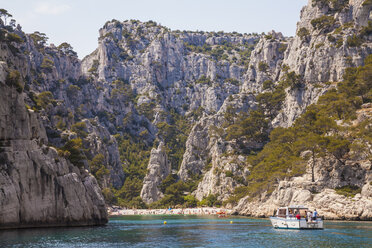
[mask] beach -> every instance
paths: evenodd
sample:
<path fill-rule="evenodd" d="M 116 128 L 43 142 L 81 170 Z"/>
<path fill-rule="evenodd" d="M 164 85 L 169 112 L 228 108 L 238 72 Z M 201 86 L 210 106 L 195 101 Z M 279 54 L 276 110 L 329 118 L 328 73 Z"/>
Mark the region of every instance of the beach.
<path fill-rule="evenodd" d="M 108 207 L 108 212 L 109 216 L 116 216 L 139 215 L 228 215 L 232 213 L 232 210 L 223 208 L 209 207 L 188 208 L 162 209 L 124 209 L 119 207 L 111 206 L 113 207 Z"/>

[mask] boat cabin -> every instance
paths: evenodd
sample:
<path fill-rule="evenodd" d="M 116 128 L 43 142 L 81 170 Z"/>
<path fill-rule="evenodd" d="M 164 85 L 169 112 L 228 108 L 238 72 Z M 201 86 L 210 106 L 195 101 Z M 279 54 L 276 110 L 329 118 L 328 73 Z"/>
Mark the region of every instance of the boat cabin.
<path fill-rule="evenodd" d="M 277 209 L 276 216 L 278 217 L 285 218 L 289 217 L 290 218 L 295 218 L 296 214 L 299 213 L 301 217 L 306 217 L 306 211 L 310 210 L 306 207 L 302 206 L 290 206 L 288 207 L 282 207 Z"/>

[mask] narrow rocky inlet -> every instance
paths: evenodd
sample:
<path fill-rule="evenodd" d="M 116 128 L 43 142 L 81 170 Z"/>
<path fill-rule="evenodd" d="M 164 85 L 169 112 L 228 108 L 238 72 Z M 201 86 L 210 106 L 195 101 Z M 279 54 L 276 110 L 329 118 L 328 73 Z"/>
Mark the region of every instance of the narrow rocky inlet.
<path fill-rule="evenodd" d="M 108 220 L 106 208 L 113 205 L 133 209 L 210 206 L 230 208 L 238 215 L 268 217 L 278 206 L 303 205 L 318 209 L 319 213 L 329 219 L 372 220 L 372 31 L 372 2 L 368 0 L 310 0 L 302 10 L 295 37 L 287 37 L 278 31 L 256 34 L 172 30 L 153 21 L 109 20 L 99 29 L 98 46 L 91 54 L 80 60 L 70 44 L 48 45 L 46 35 L 40 32 L 26 34 L 16 22 L 6 22 L 11 16 L 6 10 L 1 11 L 0 37 L 0 228 L 55 226 L 104 225 Z"/>

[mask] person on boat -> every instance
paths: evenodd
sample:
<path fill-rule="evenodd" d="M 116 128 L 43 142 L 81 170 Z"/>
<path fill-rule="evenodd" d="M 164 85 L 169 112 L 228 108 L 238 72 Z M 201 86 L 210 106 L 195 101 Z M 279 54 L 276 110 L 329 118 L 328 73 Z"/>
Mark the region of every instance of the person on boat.
<path fill-rule="evenodd" d="M 299 212 L 297 212 L 296 216 L 297 220 L 300 220 L 301 218 L 301 216 Z"/>
<path fill-rule="evenodd" d="M 308 220 L 307 216 L 308 217 L 307 215 L 307 211 L 305 209 L 305 212 L 304 217 L 306 221 Z"/>
<path fill-rule="evenodd" d="M 289 210 L 289 217 L 294 217 L 292 210 Z"/>
<path fill-rule="evenodd" d="M 313 212 L 309 211 L 307 213 L 307 221 L 310 222 L 312 221 L 312 213 Z"/>
<path fill-rule="evenodd" d="M 313 213 L 313 220 L 317 220 L 317 210 L 315 209 Z"/>

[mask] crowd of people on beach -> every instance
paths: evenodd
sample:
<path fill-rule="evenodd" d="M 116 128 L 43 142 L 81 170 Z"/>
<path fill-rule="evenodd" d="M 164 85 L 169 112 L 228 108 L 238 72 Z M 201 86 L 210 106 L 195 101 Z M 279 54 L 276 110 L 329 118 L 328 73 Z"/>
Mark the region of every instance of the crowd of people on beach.
<path fill-rule="evenodd" d="M 220 208 L 211 207 L 189 208 L 178 208 L 174 209 L 170 208 L 166 209 L 121 209 L 123 208 L 113 206 L 113 207 L 108 208 L 109 215 L 115 216 L 126 215 L 221 215 L 221 213 L 228 214 L 232 211 Z"/>

